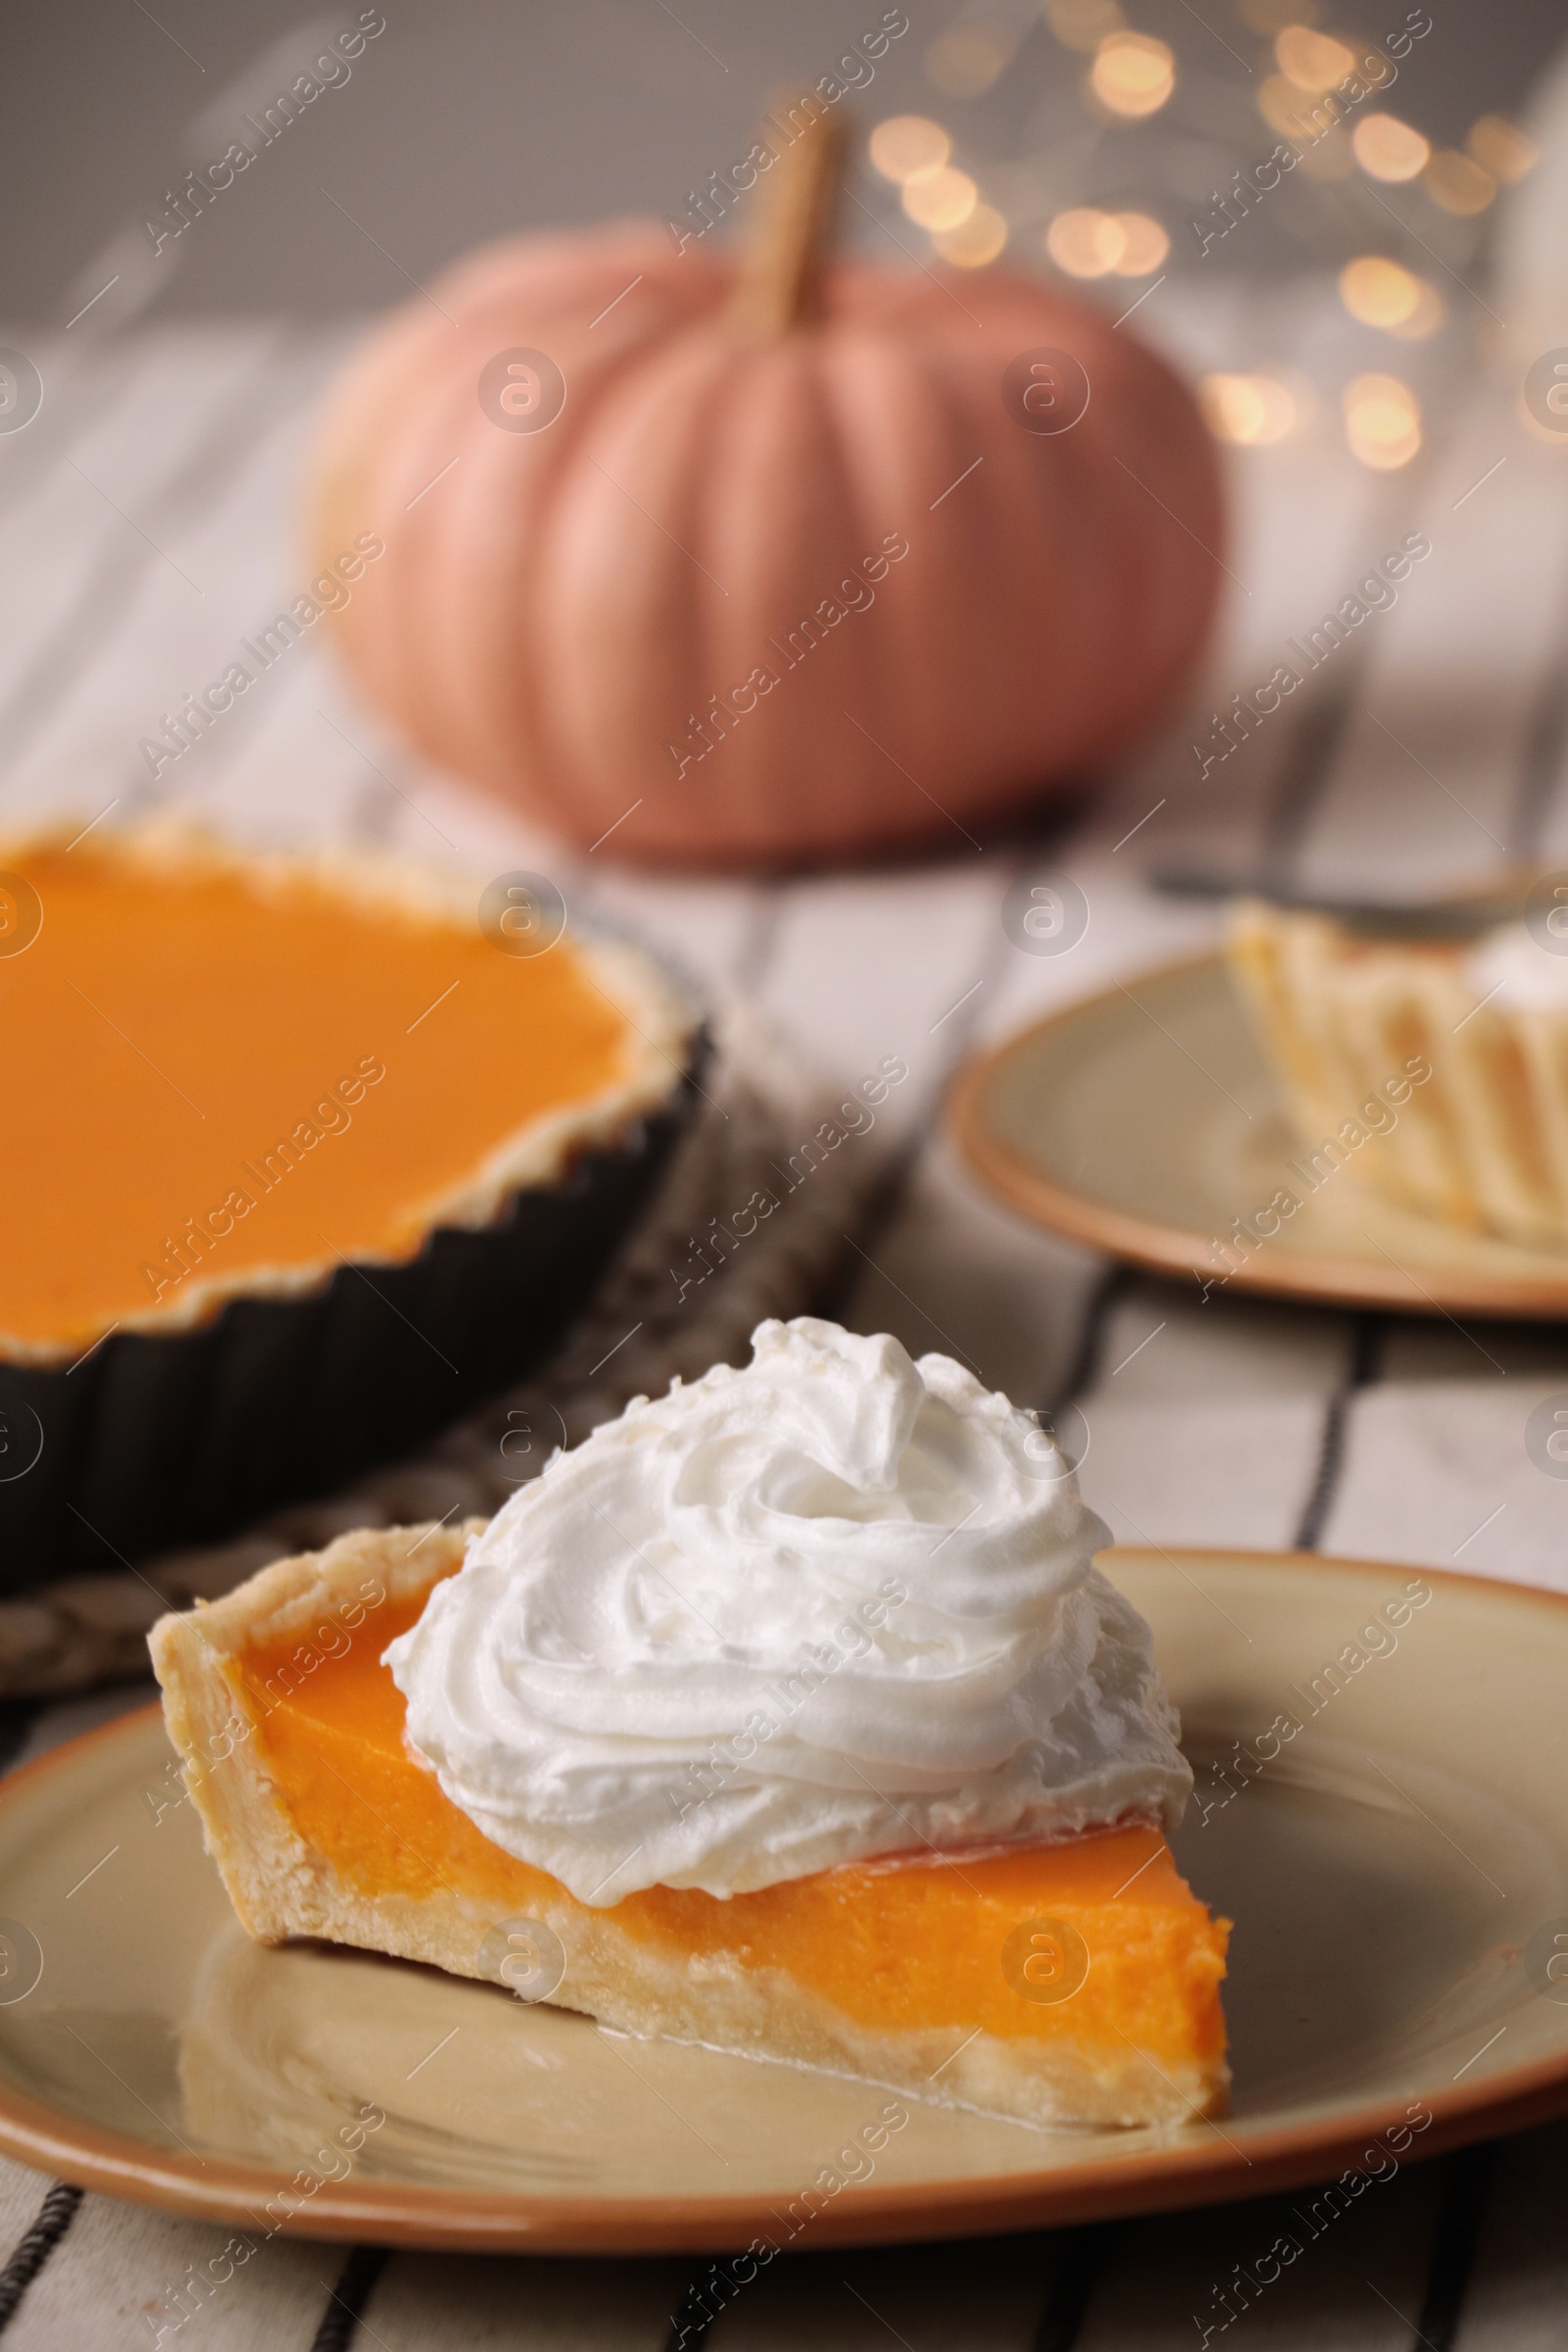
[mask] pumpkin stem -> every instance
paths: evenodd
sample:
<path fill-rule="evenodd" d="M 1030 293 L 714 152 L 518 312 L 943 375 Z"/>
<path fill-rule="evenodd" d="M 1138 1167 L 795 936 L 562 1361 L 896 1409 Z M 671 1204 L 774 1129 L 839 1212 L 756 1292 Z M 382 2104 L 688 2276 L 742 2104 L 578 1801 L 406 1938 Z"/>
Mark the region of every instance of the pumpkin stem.
<path fill-rule="evenodd" d="M 763 129 L 763 141 L 774 150 L 775 160 L 760 181 L 750 233 L 744 246 L 728 313 L 730 323 L 744 333 L 770 337 L 784 334 L 821 315 L 820 267 L 832 234 L 844 142 L 842 124 L 813 92 L 781 96 Z M 805 117 L 805 128 L 794 127 Z"/>

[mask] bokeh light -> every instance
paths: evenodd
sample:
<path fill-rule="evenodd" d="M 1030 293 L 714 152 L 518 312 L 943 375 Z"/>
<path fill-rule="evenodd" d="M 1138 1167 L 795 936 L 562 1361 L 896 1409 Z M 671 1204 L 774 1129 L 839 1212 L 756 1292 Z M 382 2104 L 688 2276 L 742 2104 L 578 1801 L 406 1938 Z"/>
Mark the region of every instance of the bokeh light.
<path fill-rule="evenodd" d="M 1124 18 L 1118 0 L 1047 0 L 1045 12 L 1047 23 L 1057 39 L 1065 46 L 1083 53 L 1094 53 L 1108 34 L 1123 27 Z"/>
<path fill-rule="evenodd" d="M 983 268 L 1000 256 L 1007 242 L 1008 222 L 996 208 L 982 201 L 954 228 L 933 232 L 933 245 L 943 260 L 963 268 Z"/>
<path fill-rule="evenodd" d="M 1169 251 L 1169 237 L 1160 223 L 1151 216 L 1136 211 L 1109 215 L 1094 208 L 1074 208 L 1056 216 L 1048 228 L 1046 243 L 1052 259 L 1064 272 L 1078 278 L 1098 278 L 1112 273 L 1127 277 L 1149 276 L 1164 263 Z"/>
<path fill-rule="evenodd" d="M 1466 144 L 1470 157 L 1496 181 L 1507 184 L 1522 178 L 1539 160 L 1539 150 L 1524 131 L 1505 118 L 1494 114 L 1481 117 L 1469 131 Z"/>
<path fill-rule="evenodd" d="M 982 95 L 993 86 L 1014 53 L 1019 35 L 1009 24 L 1000 21 L 970 20 L 954 25 L 937 37 L 925 53 L 925 70 L 930 82 L 947 96 L 966 99 Z"/>
<path fill-rule="evenodd" d="M 1292 23 L 1281 30 L 1275 42 L 1275 57 L 1283 74 L 1296 85 L 1308 93 L 1321 94 L 1343 81 L 1355 68 L 1355 54 L 1342 41 L 1299 23 Z"/>
<path fill-rule="evenodd" d="M 1134 120 L 1151 116 L 1167 102 L 1175 86 L 1174 55 L 1167 42 L 1132 30 L 1117 30 L 1106 35 L 1098 48 L 1090 76 L 1093 93 L 1111 114 Z"/>
<path fill-rule="evenodd" d="M 1386 183 L 1399 183 L 1413 179 L 1423 172 L 1431 156 L 1430 144 L 1420 132 L 1391 114 L 1379 112 L 1359 121 L 1351 137 L 1356 162 L 1369 176 Z"/>
<path fill-rule="evenodd" d="M 1282 440 L 1298 421 L 1298 405 L 1289 388 L 1276 377 L 1265 373 L 1217 373 L 1203 377 L 1199 388 L 1200 408 L 1211 432 L 1218 440 L 1241 446 L 1269 446 Z"/>
<path fill-rule="evenodd" d="M 978 186 L 968 174 L 946 165 L 933 171 L 924 172 L 906 180 L 901 191 L 902 207 L 909 219 L 930 231 L 954 230 L 971 215 L 978 201 Z"/>
<path fill-rule="evenodd" d="M 1125 236 L 1115 218 L 1094 208 L 1072 208 L 1056 216 L 1050 223 L 1046 238 L 1048 252 L 1058 269 L 1077 278 L 1094 278 L 1108 274 L 1116 269 L 1125 247 Z"/>
<path fill-rule="evenodd" d="M 877 124 L 869 137 L 869 155 L 874 168 L 885 179 L 900 185 L 919 174 L 934 172 L 948 162 L 953 144 L 947 131 L 937 122 L 916 115 L 892 117 Z"/>
<path fill-rule="evenodd" d="M 1111 267 L 1116 274 L 1127 277 L 1149 276 L 1163 265 L 1169 253 L 1170 239 L 1160 222 L 1151 216 L 1138 212 L 1122 212 L 1111 217 L 1122 237 L 1121 252 Z"/>
<path fill-rule="evenodd" d="M 1396 328 L 1413 316 L 1419 308 L 1424 282 L 1410 270 L 1383 256 L 1363 256 L 1349 262 L 1341 271 L 1339 282 L 1341 297 L 1351 316 L 1363 323 L 1384 328 Z"/>
<path fill-rule="evenodd" d="M 1427 193 L 1440 208 L 1453 215 L 1466 216 L 1482 212 L 1491 204 L 1496 192 L 1496 181 L 1491 173 L 1468 156 L 1454 150 L 1442 150 L 1433 155 L 1423 176 Z"/>
<path fill-rule="evenodd" d="M 1368 374 L 1356 378 L 1345 389 L 1344 408 L 1347 435 L 1351 451 L 1364 464 L 1377 470 L 1395 470 L 1409 462 L 1421 448 L 1420 406 L 1413 391 L 1398 378 L 1382 374 Z"/>
<path fill-rule="evenodd" d="M 1420 293 L 1416 307 L 1411 313 L 1389 329 L 1397 339 L 1412 341 L 1425 339 L 1442 327 L 1446 318 L 1445 303 L 1435 287 L 1425 279 L 1419 279 Z"/>

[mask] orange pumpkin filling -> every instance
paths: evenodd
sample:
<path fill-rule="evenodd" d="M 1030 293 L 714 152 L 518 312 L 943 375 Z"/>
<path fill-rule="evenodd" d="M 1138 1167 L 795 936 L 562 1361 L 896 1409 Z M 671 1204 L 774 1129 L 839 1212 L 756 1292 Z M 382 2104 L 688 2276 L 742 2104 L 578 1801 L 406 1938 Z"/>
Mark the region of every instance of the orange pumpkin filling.
<path fill-rule="evenodd" d="M 67 1345 L 176 1305 L 204 1283 L 364 1256 L 395 1259 L 418 1249 L 430 1206 L 452 1198 L 504 1141 L 545 1113 L 586 1102 L 622 1079 L 628 1059 L 626 1016 L 596 988 L 569 941 L 531 957 L 498 952 L 474 921 L 368 902 L 307 877 L 251 888 L 243 868 L 150 862 L 89 840 L 13 857 L 41 906 L 42 924 L 24 952 L 0 955 L 0 1090 L 11 1133 L 0 1189 L 5 1330 L 21 1342 Z"/>
<path fill-rule="evenodd" d="M 615 1905 L 615 1922 L 640 1942 L 690 1957 L 721 1955 L 748 1970 L 779 1969 L 840 2013 L 881 2034 L 952 2026 L 956 2039 L 978 2029 L 1004 2039 L 1059 2038 L 1126 2060 L 1129 2044 L 1162 2066 L 1218 2060 L 1225 2040 L 1219 1993 L 1229 1923 L 1212 1920 L 1179 1876 L 1163 1838 L 1151 1828 L 1125 1828 L 1055 1846 L 1026 1846 L 977 1859 L 843 1867 L 726 1899 L 656 1886 Z M 304 1668 L 300 1643 L 246 1651 L 226 1669 L 244 1685 L 263 1765 L 300 1836 L 360 1894 L 425 1896 L 442 1886 L 523 1914 L 542 1899 L 572 1901 L 557 1882 L 489 1841 L 404 1747 L 405 1701 L 380 1658 L 387 1644 L 419 1617 L 426 1594 L 374 1609 L 340 1653 Z"/>

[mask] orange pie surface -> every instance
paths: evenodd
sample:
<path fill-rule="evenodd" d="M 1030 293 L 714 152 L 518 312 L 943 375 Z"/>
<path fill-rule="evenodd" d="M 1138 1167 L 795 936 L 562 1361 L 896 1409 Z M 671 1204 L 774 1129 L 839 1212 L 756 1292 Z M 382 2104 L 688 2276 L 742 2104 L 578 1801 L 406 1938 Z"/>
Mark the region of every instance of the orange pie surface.
<path fill-rule="evenodd" d="M 952 2026 L 956 2038 L 977 2029 L 1010 2041 L 1058 2037 L 1124 2062 L 1130 2045 L 1163 2067 L 1218 2062 L 1226 2041 L 1219 1996 L 1228 1930 L 1189 1891 L 1157 1831 L 1132 1826 L 1054 1846 L 1024 1846 L 989 1857 L 843 1867 L 725 1899 L 658 1886 L 626 1896 L 610 1915 L 638 1942 L 695 1960 L 721 1956 L 747 1970 L 776 1970 L 857 2024 L 884 2033 Z M 559 1884 L 487 1839 L 404 1747 L 404 1698 L 379 1658 L 389 1642 L 419 1617 L 426 1595 L 375 1607 L 335 1658 L 295 1642 L 278 1650 L 247 1649 L 226 1667 L 244 1686 L 261 1764 L 299 1835 L 360 1894 L 428 1896 L 440 1888 L 525 1915 L 539 1901 L 573 1902 Z"/>
<path fill-rule="evenodd" d="M 627 1016 L 599 990 L 568 939 L 536 956 L 499 953 L 474 920 L 366 901 L 306 877 L 251 888 L 243 866 L 149 865 L 89 840 L 13 858 L 41 906 L 42 924 L 24 952 L 0 955 L 0 1090 L 9 1128 L 0 1191 L 5 1332 L 24 1342 L 65 1345 L 179 1302 L 183 1286 L 361 1256 L 399 1258 L 419 1247 L 429 1206 L 453 1197 L 498 1146 L 543 1114 L 590 1100 L 621 1080 L 627 1061 Z"/>

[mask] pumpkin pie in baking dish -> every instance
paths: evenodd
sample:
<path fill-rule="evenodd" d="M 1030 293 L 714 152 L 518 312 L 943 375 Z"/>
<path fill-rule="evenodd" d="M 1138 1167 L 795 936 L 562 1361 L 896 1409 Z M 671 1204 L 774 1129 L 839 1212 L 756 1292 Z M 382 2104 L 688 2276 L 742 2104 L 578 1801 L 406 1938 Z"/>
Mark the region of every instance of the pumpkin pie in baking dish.
<path fill-rule="evenodd" d="M 501 954 L 476 915 L 476 892 L 392 865 L 238 857 L 183 838 L 147 835 L 0 853 L 36 896 L 39 928 L 25 951 L 0 962 L 0 1065 L 14 1146 L 4 1182 L 8 1250 L 1 1314 L 8 1355 L 74 1358 L 109 1329 L 189 1327 L 226 1295 L 313 1284 L 342 1255 L 391 1263 L 413 1254 L 434 1224 L 483 1224 L 509 1185 L 559 1174 L 572 1151 L 665 1098 L 688 1022 L 648 961 L 616 944 L 564 939 L 550 954 Z"/>
<path fill-rule="evenodd" d="M 634 1403 L 516 1495 L 486 1528 L 368 1531 L 269 1569 L 220 1602 L 161 1621 L 151 1642 L 171 1734 L 239 1920 L 261 1941 L 313 1936 L 414 1959 L 588 2013 L 616 2029 L 862 2076 L 923 2097 L 1047 2125 L 1169 2123 L 1223 2111 L 1228 2079 L 1219 1992 L 1227 1933 L 1180 1880 L 1164 1838 L 1191 1786 L 1141 1618 L 1090 1562 L 1103 1533 L 1037 1426 L 953 1362 L 806 1319 L 759 1327 L 753 1363 Z"/>
<path fill-rule="evenodd" d="M 229 850 L 186 831 L 40 837 L 0 848 L 0 1059 L 9 1141 L 0 1187 L 0 1390 L 40 1441 L 38 1467 L 0 1488 L 0 1533 L 8 1574 L 61 1562 L 99 1536 L 118 1552 L 210 1538 L 275 1501 L 324 1490 L 525 1371 L 586 1295 L 652 1175 L 685 1098 L 695 1022 L 658 964 L 631 946 L 564 929 L 564 910 L 533 877 L 455 879 L 381 858 L 281 858 Z"/>

